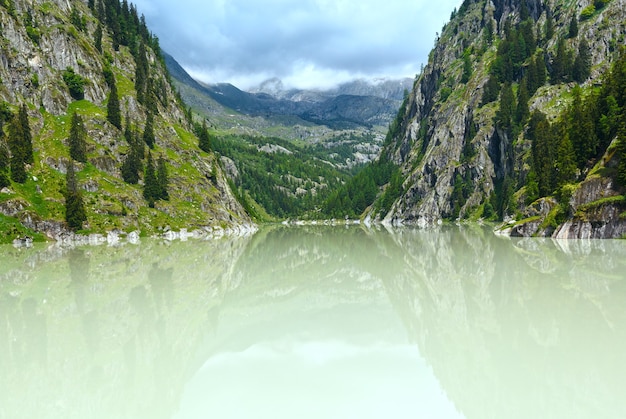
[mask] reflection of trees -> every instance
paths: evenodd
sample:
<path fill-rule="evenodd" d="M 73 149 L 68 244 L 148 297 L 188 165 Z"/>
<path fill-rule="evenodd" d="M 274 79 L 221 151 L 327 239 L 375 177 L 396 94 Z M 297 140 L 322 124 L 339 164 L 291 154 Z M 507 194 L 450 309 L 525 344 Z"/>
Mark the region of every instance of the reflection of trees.
<path fill-rule="evenodd" d="M 405 251 L 408 275 L 398 280 L 388 278 L 385 283 L 392 299 L 449 397 L 466 416 L 471 418 L 534 417 L 622 417 L 626 412 L 623 402 L 623 379 L 626 368 L 621 360 L 626 346 L 626 334 L 621 326 L 626 320 L 626 310 L 623 302 L 626 295 L 622 280 L 625 248 L 621 243 L 607 242 L 576 249 L 576 244 L 570 242 L 568 252 L 564 252 L 560 244 L 543 240 L 510 241 L 461 229 L 460 233 L 445 228 L 437 231 L 404 231 L 393 238 Z"/>
<path fill-rule="evenodd" d="M 626 251 L 623 242 L 554 242 L 550 240 L 507 240 L 494 237 L 490 231 L 476 227 L 444 227 L 428 230 L 403 229 L 391 232 L 380 229 L 311 227 L 291 228 L 279 227 L 264 229 L 250 239 L 167 244 L 154 242 L 116 248 L 46 249 L 25 253 L 8 251 L 0 271 L 0 417 L 172 417 L 188 379 L 217 349 L 218 319 L 232 312 L 243 311 L 248 325 L 240 330 L 253 331 L 265 322 L 276 328 L 275 315 L 290 316 L 294 302 L 332 307 L 333 301 L 379 301 L 388 297 L 404 322 L 409 336 L 430 364 L 448 395 L 462 413 L 471 418 L 509 417 L 545 417 L 545 411 L 561 417 L 626 417 L 621 397 L 626 368 L 620 361 L 626 345 L 623 325 L 626 320 L 624 271 Z M 254 344 L 252 336 L 237 337 L 236 345 Z M 283 311 L 264 308 L 284 303 Z M 284 327 L 300 327 L 295 320 Z M 375 323 L 376 312 L 366 319 Z"/>
<path fill-rule="evenodd" d="M 0 417 L 62 417 L 66 418 L 133 417 L 170 418 L 177 407 L 184 385 L 196 366 L 198 352 L 207 329 L 215 328 L 215 309 L 219 307 L 231 275 L 232 266 L 245 248 L 248 238 L 201 242 L 177 243 L 171 246 L 155 242 L 118 248 L 38 249 L 29 254 L 16 253 L 9 249 L 4 266 L 0 267 L 0 352 Z"/>
<path fill-rule="evenodd" d="M 255 236 L 245 257 L 237 263 L 238 287 L 227 296 L 228 305 L 250 308 L 303 295 L 315 297 L 316 290 L 329 284 L 324 278 L 333 278 L 334 292 L 348 295 L 355 283 L 370 284 L 379 280 L 405 324 L 410 338 L 429 362 L 450 398 L 467 417 L 544 417 L 547 411 L 559 417 L 622 417 L 620 379 L 625 371 L 618 354 L 626 348 L 624 332 L 617 326 L 625 321 L 623 277 L 625 246 L 619 242 L 571 242 L 566 244 L 540 239 L 511 240 L 495 237 L 489 229 L 477 227 L 444 227 L 426 230 L 402 229 L 390 232 L 357 228 L 344 229 L 317 227 L 298 229 L 280 227 Z"/>

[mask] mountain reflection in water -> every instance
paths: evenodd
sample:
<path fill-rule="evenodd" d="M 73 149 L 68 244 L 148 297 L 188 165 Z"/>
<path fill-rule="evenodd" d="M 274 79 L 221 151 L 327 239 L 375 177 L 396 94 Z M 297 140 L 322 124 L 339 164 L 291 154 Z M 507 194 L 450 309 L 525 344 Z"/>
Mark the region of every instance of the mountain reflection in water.
<path fill-rule="evenodd" d="M 43 246 L 28 250 L 0 247 L 0 418 L 193 418 L 200 417 L 240 418 L 455 417 L 478 418 L 626 418 L 624 398 L 626 338 L 626 241 L 555 241 L 543 239 L 502 239 L 479 227 L 443 227 L 435 229 L 368 230 L 358 227 L 267 227 L 250 238 L 168 243 L 147 240 L 137 246 L 64 248 Z"/>

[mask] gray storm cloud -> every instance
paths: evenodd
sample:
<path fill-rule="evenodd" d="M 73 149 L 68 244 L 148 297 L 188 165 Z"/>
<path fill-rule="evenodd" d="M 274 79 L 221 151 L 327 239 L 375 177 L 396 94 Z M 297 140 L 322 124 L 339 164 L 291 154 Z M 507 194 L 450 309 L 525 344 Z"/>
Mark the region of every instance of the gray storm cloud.
<path fill-rule="evenodd" d="M 173 56 L 194 76 L 206 82 L 230 82 L 244 89 L 272 77 L 279 77 L 288 85 L 296 87 L 326 87 L 352 78 L 395 77 L 412 77 L 426 61 L 436 34 L 448 19 L 453 8 L 459 6 L 459 0 L 443 0 L 435 5 L 424 0 L 371 0 L 351 1 L 343 0 L 211 0 L 207 1 L 189 0 L 139 0 L 134 2 L 145 16 L 150 28 L 159 38 L 162 47 Z"/>

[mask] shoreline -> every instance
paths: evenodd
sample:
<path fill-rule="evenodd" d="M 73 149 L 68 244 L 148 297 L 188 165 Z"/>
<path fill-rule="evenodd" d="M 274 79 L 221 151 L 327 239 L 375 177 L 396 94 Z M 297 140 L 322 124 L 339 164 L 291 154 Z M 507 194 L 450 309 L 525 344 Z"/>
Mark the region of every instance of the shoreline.
<path fill-rule="evenodd" d="M 53 245 L 64 247 L 85 246 L 99 246 L 104 245 L 113 246 L 125 244 L 139 244 L 142 238 L 161 239 L 167 241 L 186 241 L 190 239 L 199 240 L 215 240 L 227 237 L 246 237 L 251 236 L 258 231 L 258 226 L 254 224 L 242 224 L 225 228 L 219 227 L 220 226 L 196 228 L 191 231 L 187 228 L 183 228 L 177 231 L 172 230 L 167 227 L 163 233 L 146 236 L 142 236 L 141 232 L 137 230 L 128 233 L 120 230 L 114 230 L 103 233 L 94 233 L 87 235 L 79 234 L 69 231 L 64 231 L 52 237 L 45 235 Z M 33 246 L 35 242 L 32 237 L 27 236 L 15 238 L 12 242 L 13 247 L 18 248 L 29 248 Z"/>
<path fill-rule="evenodd" d="M 261 223 L 260 225 L 272 225 L 292 227 L 309 226 L 329 226 L 333 227 L 362 226 L 368 229 L 377 226 L 389 230 L 405 227 L 423 229 L 437 227 L 447 224 L 460 226 L 467 225 L 485 226 L 490 225 L 494 235 L 502 237 L 549 238 L 564 240 L 589 240 L 593 239 L 610 240 L 624 240 L 624 236 L 616 237 L 599 234 L 606 231 L 605 226 L 601 228 L 594 228 L 591 222 L 584 223 L 583 229 L 579 225 L 576 231 L 585 234 L 563 234 L 563 231 L 571 230 L 576 223 L 569 220 L 546 235 L 526 234 L 536 229 L 525 229 L 521 228 L 525 223 L 516 223 L 510 220 L 500 223 L 490 223 L 482 220 L 472 221 L 447 221 L 439 220 L 435 223 L 414 223 L 406 222 L 394 224 L 377 221 L 355 219 L 305 220 L 289 219 L 274 223 Z M 142 238 L 161 239 L 169 242 L 176 241 L 199 240 L 215 240 L 227 237 L 248 237 L 253 235 L 260 229 L 258 224 L 246 223 L 225 228 L 218 226 L 207 226 L 193 229 L 183 228 L 177 231 L 172 230 L 166 226 L 161 233 L 142 236 L 139 230 L 128 232 L 117 230 L 86 235 L 63 230 L 54 234 L 46 234 L 46 232 L 37 232 L 45 235 L 53 244 L 64 247 L 81 246 L 98 246 L 105 245 L 112 246 L 124 244 L 139 244 Z M 14 248 L 31 248 L 35 242 L 31 236 L 16 237 L 12 242 Z"/>

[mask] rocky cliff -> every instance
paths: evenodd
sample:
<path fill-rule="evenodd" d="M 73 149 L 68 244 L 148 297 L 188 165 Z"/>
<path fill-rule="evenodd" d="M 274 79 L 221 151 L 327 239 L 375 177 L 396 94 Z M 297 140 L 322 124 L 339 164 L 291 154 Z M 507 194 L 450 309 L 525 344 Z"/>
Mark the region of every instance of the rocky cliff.
<path fill-rule="evenodd" d="M 484 100 L 496 62 L 501 57 L 503 40 L 511 37 L 512 28 L 525 28 L 522 22 L 527 22 L 529 35 L 537 44 L 531 55 L 538 58 L 522 59 L 512 75 L 512 90 L 518 95 L 523 79 L 528 76 L 533 60 L 542 60 L 552 81 L 540 85 L 527 101 L 530 112 L 538 109 L 554 121 L 571 102 L 574 83 L 569 80 L 558 81 L 554 75 L 559 45 L 562 41 L 570 51 L 576 51 L 584 40 L 588 42 L 590 55 L 590 74 L 582 83 L 584 89 L 590 90 L 601 81 L 601 77 L 618 54 L 617 50 L 625 35 L 626 3 L 622 0 L 604 2 L 592 11 L 593 2 L 586 0 L 574 3 L 557 0 L 510 0 L 478 1 L 466 0 L 443 29 L 424 69 L 399 115 L 397 131 L 390 138 L 383 154 L 402 168 L 404 181 L 401 194 L 387 214 L 368 214 L 390 224 L 431 224 L 443 219 L 480 218 L 509 190 L 511 197 L 503 207 L 501 216 L 506 219 L 517 218 L 517 225 L 526 217 L 542 215 L 527 210 L 523 186 L 530 169 L 531 142 L 526 139 L 527 124 L 522 123 L 519 129 L 507 129 L 498 123 L 502 110 L 502 94 L 494 101 Z M 587 175 L 593 171 L 587 168 L 578 173 L 576 191 L 571 197 L 568 225 L 550 229 L 528 228 L 523 234 L 554 234 L 560 237 L 620 237 L 626 230 L 626 224 L 618 216 L 625 210 L 619 205 L 585 213 L 583 217 L 577 211 L 582 205 L 623 194 L 622 189 L 611 180 L 602 183 L 600 193 L 589 192 Z M 595 177 L 606 167 L 615 167 L 620 159 L 613 145 L 594 169 Z M 577 26 L 574 34 L 572 27 L 574 20 Z M 604 226 L 601 233 L 595 226 Z"/>
<path fill-rule="evenodd" d="M 41 1 L 7 0 L 0 7 L 1 44 L 0 49 L 0 97 L 9 113 L 16 113 L 21 104 L 26 104 L 33 139 L 34 163 L 26 166 L 28 177 L 25 183 L 12 183 L 0 192 L 0 215 L 6 234 L 3 240 L 22 234 L 33 234 L 32 230 L 56 238 L 68 233 L 64 220 L 63 183 L 70 159 L 67 144 L 71 114 L 76 112 L 83 118 L 86 131 L 87 162 L 77 164 L 79 185 L 82 190 L 87 214 L 85 232 L 126 231 L 140 230 L 149 234 L 169 229 L 226 228 L 251 222 L 245 212 L 233 197 L 215 155 L 201 151 L 188 119 L 173 89 L 159 52 L 154 52 L 159 41 L 151 35 L 139 34 L 156 42 L 146 46 L 148 82 L 157 97 L 150 109 L 138 94 L 137 48 L 141 42 L 129 28 L 131 24 L 122 20 L 125 15 L 146 33 L 145 20 L 138 21 L 135 6 L 115 1 L 92 2 L 59 0 Z M 141 170 L 139 184 L 132 185 L 122 181 L 121 166 L 130 148 L 123 134 L 124 129 L 140 138 L 150 111 L 154 114 L 154 147 L 150 151 L 155 159 L 164 157 L 169 174 L 169 200 L 157 201 L 151 209 L 142 196 L 143 174 Z M 107 70 L 113 73 L 117 86 L 123 130 L 108 122 L 107 113 L 110 91 L 107 81 Z M 70 68 L 83 83 L 83 97 L 78 100 L 71 95 L 63 75 Z"/>

